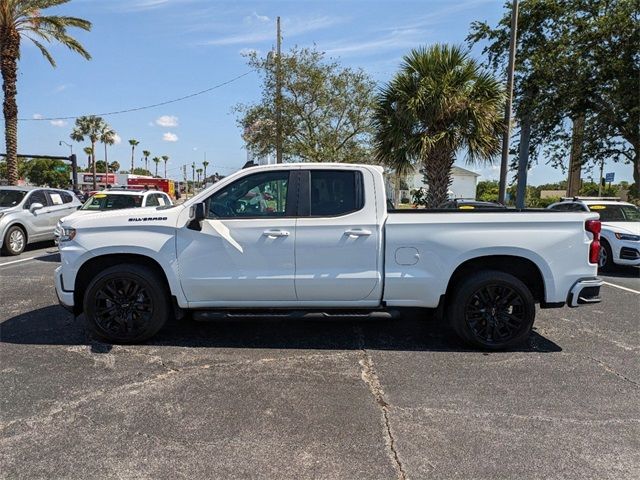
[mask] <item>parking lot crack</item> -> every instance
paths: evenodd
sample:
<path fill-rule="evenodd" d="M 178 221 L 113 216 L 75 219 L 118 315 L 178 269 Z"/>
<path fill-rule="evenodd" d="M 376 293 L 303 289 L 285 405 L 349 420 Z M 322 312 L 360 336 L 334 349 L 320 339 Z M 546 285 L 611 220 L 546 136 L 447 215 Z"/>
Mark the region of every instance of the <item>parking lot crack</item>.
<path fill-rule="evenodd" d="M 391 427 L 390 416 L 390 406 L 385 397 L 385 393 L 376 372 L 373 360 L 365 347 L 365 342 L 362 330 L 356 326 L 355 331 L 360 352 L 360 358 L 359 362 L 361 369 L 361 378 L 368 388 L 381 412 L 383 428 L 383 433 L 388 451 L 388 455 L 393 464 L 396 474 L 397 480 L 407 480 L 407 476 L 404 467 L 397 450 L 397 443 Z"/>
<path fill-rule="evenodd" d="M 606 363 L 594 357 L 590 356 L 583 356 L 586 358 L 596 363 L 602 367 L 608 372 L 613 374 L 625 381 L 633 385 L 637 388 L 640 388 L 640 383 L 637 382 L 629 378 L 616 370 L 612 367 Z"/>

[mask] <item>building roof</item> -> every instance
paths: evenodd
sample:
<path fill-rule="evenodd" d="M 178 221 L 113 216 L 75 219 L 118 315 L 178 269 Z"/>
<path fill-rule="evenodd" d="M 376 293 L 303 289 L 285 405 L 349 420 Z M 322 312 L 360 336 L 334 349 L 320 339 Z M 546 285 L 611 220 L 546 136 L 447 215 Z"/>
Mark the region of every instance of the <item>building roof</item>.
<path fill-rule="evenodd" d="M 454 165 L 451 170 L 451 175 L 470 176 L 478 177 L 482 175 L 475 172 L 462 168 L 458 166 Z"/>

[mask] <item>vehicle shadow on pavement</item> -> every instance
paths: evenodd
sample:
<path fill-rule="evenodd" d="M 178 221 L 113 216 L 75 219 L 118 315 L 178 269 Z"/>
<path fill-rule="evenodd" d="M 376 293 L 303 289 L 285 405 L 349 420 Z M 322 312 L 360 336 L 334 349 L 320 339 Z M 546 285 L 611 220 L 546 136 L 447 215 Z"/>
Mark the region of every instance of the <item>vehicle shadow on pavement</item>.
<path fill-rule="evenodd" d="M 599 276 L 604 278 L 608 277 L 617 278 L 636 278 L 640 279 L 640 267 L 635 267 L 615 266 L 617 267 L 613 270 L 605 272 L 598 272 Z"/>
<path fill-rule="evenodd" d="M 436 320 L 415 315 L 407 315 L 397 320 L 273 320 L 269 319 L 261 321 L 249 320 L 220 321 L 205 323 L 195 322 L 187 319 L 171 321 L 152 339 L 145 344 L 156 346 L 180 346 L 194 348 L 300 349 L 327 350 L 357 350 L 365 348 L 378 350 L 471 352 L 477 350 L 466 348 Z M 108 344 L 94 341 L 88 336 L 84 323 L 84 317 L 75 318 L 64 309 L 55 304 L 7 319 L 0 324 L 0 342 L 15 344 L 56 345 L 90 345 L 93 353 L 108 353 L 112 347 Z M 537 333 L 535 329 L 527 342 L 507 351 L 548 353 L 562 351 L 561 347 L 549 339 Z"/>

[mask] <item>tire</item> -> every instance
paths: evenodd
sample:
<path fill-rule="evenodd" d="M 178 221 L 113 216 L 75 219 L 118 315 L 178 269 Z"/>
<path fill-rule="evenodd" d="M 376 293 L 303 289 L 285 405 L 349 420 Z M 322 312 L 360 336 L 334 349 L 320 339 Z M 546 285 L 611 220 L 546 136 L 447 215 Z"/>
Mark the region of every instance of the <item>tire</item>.
<path fill-rule="evenodd" d="M 94 337 L 113 343 L 133 343 L 142 342 L 152 337 L 163 327 L 172 311 L 169 300 L 170 294 L 164 286 L 164 280 L 150 268 L 142 265 L 132 265 L 120 264 L 106 269 L 98 273 L 89 284 L 84 296 L 84 311 L 88 327 Z"/>
<path fill-rule="evenodd" d="M 613 259 L 613 253 L 609 244 L 605 239 L 601 239 L 601 243 L 600 254 L 598 261 L 598 267 L 600 271 L 609 271 L 613 270 L 615 265 Z"/>
<path fill-rule="evenodd" d="M 27 237 L 25 231 L 20 226 L 14 225 L 9 228 L 6 233 L 4 239 L 2 250 L 3 253 L 14 256 L 22 253 L 27 245 Z"/>
<path fill-rule="evenodd" d="M 528 287 L 520 280 L 514 276 L 503 272 L 488 270 L 472 274 L 456 286 L 453 296 L 448 304 L 447 315 L 450 325 L 455 333 L 467 344 L 487 350 L 499 350 L 520 344 L 529 337 L 535 317 L 535 301 Z"/>

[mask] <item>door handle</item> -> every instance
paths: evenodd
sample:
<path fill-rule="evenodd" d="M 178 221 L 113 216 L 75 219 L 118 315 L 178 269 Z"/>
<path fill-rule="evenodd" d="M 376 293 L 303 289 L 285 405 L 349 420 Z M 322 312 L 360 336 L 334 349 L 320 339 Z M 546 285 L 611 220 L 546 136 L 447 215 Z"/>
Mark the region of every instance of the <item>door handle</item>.
<path fill-rule="evenodd" d="M 287 237 L 291 234 L 290 233 L 289 231 L 281 230 L 267 230 L 263 232 L 264 237 L 265 236 L 272 237 Z"/>
<path fill-rule="evenodd" d="M 363 236 L 368 236 L 372 234 L 373 233 L 369 230 L 363 229 L 350 229 L 345 231 L 345 235 L 354 236 L 358 236 L 356 237 Z"/>

